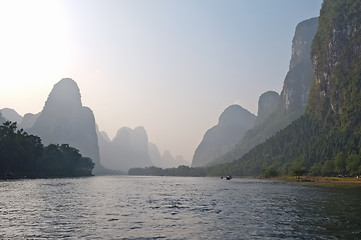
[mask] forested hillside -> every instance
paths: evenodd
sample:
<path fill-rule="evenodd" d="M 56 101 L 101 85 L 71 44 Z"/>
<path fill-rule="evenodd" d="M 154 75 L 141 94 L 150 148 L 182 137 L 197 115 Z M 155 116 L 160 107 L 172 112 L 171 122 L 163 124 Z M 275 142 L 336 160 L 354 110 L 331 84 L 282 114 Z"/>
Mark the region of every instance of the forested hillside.
<path fill-rule="evenodd" d="M 265 142 L 257 146 L 235 162 L 210 168 L 211 174 L 257 175 L 269 169 L 278 174 L 291 174 L 297 172 L 307 172 L 311 175 L 322 175 L 327 176 L 340 174 L 353 176 L 361 174 L 361 30 L 361 0 L 325 0 L 320 13 L 319 26 L 315 37 L 313 41 L 311 54 L 314 73 L 314 81 L 310 94 L 306 114 Z"/>

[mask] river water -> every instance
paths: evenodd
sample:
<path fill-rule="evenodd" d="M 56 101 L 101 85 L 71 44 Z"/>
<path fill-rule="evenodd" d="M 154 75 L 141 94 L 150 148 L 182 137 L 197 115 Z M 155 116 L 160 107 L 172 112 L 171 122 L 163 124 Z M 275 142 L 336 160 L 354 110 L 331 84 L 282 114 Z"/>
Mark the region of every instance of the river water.
<path fill-rule="evenodd" d="M 249 179 L 234 179 L 230 181 L 214 178 L 162 177 L 100 176 L 85 178 L 51 179 L 0 181 L 0 238 L 57 239 L 361 239 L 361 187 L 321 187 L 302 185 L 287 182 Z"/>

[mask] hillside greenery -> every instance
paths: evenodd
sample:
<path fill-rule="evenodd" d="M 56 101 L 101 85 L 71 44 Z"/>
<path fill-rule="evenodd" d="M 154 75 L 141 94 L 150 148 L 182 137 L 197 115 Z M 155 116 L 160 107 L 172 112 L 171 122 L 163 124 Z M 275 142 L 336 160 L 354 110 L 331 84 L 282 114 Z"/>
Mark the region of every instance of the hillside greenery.
<path fill-rule="evenodd" d="M 233 150 L 229 152 L 218 158 L 209 165 L 210 166 L 214 165 L 218 163 L 224 163 L 231 162 L 237 159 L 245 154 L 253 148 L 259 144 L 267 140 L 271 136 L 273 136 L 276 132 L 290 124 L 302 114 L 297 112 L 291 112 L 286 115 L 282 111 L 277 110 L 277 111 L 268 116 L 264 123 L 254 127 L 254 128 L 247 131 L 241 141 L 237 144 Z"/>
<path fill-rule="evenodd" d="M 273 175 L 300 175 L 304 174 L 328 176 L 341 175 L 356 176 L 361 175 L 361 47 L 361 17 L 360 13 L 361 1 L 347 0 L 325 0 L 321 8 L 318 30 L 313 42 L 311 52 L 314 70 L 314 83 L 310 93 L 306 114 L 301 117 L 266 141 L 251 150 L 237 161 L 208 168 L 208 175 Z"/>
<path fill-rule="evenodd" d="M 208 168 L 208 175 L 225 175 L 246 176 L 263 175 L 273 177 L 279 175 L 302 175 L 307 174 L 315 176 L 330 176 L 341 175 L 356 176 L 361 174 L 361 134 L 355 134 L 335 128 L 329 130 L 322 127 L 320 123 L 306 114 L 265 142 L 257 146 L 247 153 L 239 160 L 232 163 L 224 164 Z"/>
<path fill-rule="evenodd" d="M 0 179 L 17 178 L 29 178 L 62 177 L 85 176 L 91 176 L 94 164 L 90 158 L 82 157 L 78 150 L 69 146 L 68 144 L 57 145 L 53 144 L 44 147 L 39 137 L 27 133 L 22 129 L 18 129 L 16 122 L 7 121 L 0 126 Z"/>

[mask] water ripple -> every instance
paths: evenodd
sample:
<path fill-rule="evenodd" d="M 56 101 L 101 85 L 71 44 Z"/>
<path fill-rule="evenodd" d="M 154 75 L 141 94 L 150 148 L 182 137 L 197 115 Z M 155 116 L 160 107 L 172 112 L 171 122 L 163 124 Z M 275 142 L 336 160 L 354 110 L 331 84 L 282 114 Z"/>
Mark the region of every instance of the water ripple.
<path fill-rule="evenodd" d="M 360 239 L 361 227 L 359 215 L 361 211 L 361 192 L 359 188 L 324 188 L 303 186 L 282 182 L 246 179 L 234 179 L 230 182 L 214 178 L 139 177 L 118 176 L 120 177 L 101 177 L 66 179 L 50 179 L 7 181 L 0 181 L 0 238 L 55 239 Z"/>

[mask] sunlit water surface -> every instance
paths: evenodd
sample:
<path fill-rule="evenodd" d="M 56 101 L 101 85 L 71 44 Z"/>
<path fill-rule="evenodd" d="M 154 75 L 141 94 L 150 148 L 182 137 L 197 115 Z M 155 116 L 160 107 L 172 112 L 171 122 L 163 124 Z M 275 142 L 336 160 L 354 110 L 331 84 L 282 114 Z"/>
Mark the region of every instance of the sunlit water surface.
<path fill-rule="evenodd" d="M 0 181 L 0 238 L 65 239 L 361 239 L 361 187 L 320 187 L 299 185 L 286 182 L 242 179 L 223 180 L 216 178 L 150 177 L 112 176 L 114 177 L 92 177 L 88 178 Z"/>

